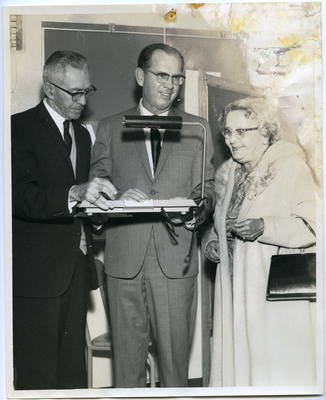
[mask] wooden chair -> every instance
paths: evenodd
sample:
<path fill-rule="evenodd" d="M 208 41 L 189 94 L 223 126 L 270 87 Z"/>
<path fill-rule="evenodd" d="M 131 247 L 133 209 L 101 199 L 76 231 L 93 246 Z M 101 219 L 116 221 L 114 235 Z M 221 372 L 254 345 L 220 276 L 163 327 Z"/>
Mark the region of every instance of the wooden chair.
<path fill-rule="evenodd" d="M 88 388 L 93 388 L 93 351 L 100 351 L 107 352 L 111 358 L 112 356 L 112 343 L 111 334 L 110 330 L 92 339 L 91 338 L 89 327 L 86 322 L 86 328 L 87 368 L 87 372 Z M 107 296 L 105 287 L 106 281 L 103 263 L 99 260 L 95 260 L 97 269 L 99 288 L 102 302 L 107 320 L 109 322 L 109 312 Z M 149 379 L 150 387 L 156 387 L 156 364 L 155 355 L 150 351 L 148 354 L 147 363 L 149 370 Z M 152 349 L 152 343 L 150 343 L 150 349 Z"/>

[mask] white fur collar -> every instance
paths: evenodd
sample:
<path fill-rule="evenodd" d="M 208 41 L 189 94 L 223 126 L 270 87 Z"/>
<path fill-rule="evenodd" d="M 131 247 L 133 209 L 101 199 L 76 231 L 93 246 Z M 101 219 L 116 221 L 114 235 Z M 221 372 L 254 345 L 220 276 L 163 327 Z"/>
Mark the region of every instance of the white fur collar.
<path fill-rule="evenodd" d="M 284 140 L 280 140 L 268 148 L 258 165 L 254 181 L 249 190 L 248 197 L 252 199 L 267 187 L 274 178 L 277 173 L 282 167 L 285 161 L 291 156 L 296 154 L 304 160 L 305 160 L 305 156 L 303 150 L 297 145 Z M 231 167 L 236 162 L 231 158 L 223 163 L 217 170 L 215 174 L 215 191 L 217 204 L 221 206 L 225 195 L 228 180 Z"/>

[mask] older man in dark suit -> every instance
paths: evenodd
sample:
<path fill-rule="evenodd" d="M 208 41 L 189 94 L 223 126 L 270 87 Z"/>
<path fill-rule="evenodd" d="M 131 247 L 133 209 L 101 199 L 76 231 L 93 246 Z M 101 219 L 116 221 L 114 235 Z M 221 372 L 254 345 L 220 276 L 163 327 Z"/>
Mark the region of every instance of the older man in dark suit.
<path fill-rule="evenodd" d="M 91 84 L 87 58 L 79 54 L 66 51 L 57 51 L 50 56 L 45 64 L 43 72 L 45 99 L 34 108 L 12 116 L 12 185 L 13 269 L 13 317 L 14 379 L 15 389 L 53 389 L 86 387 L 85 348 L 85 323 L 90 289 L 96 287 L 97 279 L 92 251 L 91 232 L 86 219 L 75 218 L 75 205 L 85 199 L 105 210 L 113 205 L 98 193 L 104 192 L 113 199 L 115 190 L 111 183 L 104 179 L 95 178 L 88 182 L 91 144 L 89 132 L 76 121 L 85 107 L 87 100 L 96 90 Z"/>
<path fill-rule="evenodd" d="M 192 242 L 192 232 L 181 225 L 174 227 L 178 236 L 175 242 L 170 235 L 161 214 L 136 214 L 128 218 L 113 218 L 109 220 L 106 235 L 105 264 L 107 277 L 114 358 L 114 383 L 116 387 L 140 387 L 146 384 L 145 362 L 147 357 L 150 325 L 157 345 L 161 386 L 166 387 L 187 386 L 190 349 L 195 323 L 197 300 L 197 285 L 198 262 L 196 245 L 191 246 L 190 260 L 186 259 Z M 207 121 L 171 107 L 184 80 L 184 60 L 179 51 L 164 44 L 154 44 L 144 48 L 139 56 L 135 79 L 142 88 L 143 96 L 138 107 L 100 121 L 92 156 L 91 177 L 97 176 L 110 179 L 119 192 L 118 198 L 136 201 L 177 198 L 199 198 L 201 194 L 203 131 L 199 124 L 207 128 L 207 145 L 205 195 L 208 201 L 200 217 L 202 223 L 213 208 L 213 167 L 212 163 L 213 147 L 210 131 Z M 190 123 L 178 131 L 123 128 L 122 121 L 125 114 L 138 115 L 181 116 L 184 122 Z"/>

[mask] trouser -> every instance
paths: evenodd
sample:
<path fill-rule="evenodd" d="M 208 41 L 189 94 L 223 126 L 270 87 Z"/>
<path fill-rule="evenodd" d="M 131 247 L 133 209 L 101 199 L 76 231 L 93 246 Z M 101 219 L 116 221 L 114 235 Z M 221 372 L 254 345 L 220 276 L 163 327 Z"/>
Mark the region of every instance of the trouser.
<path fill-rule="evenodd" d="M 161 387 L 187 387 L 190 348 L 195 324 L 197 301 L 197 278 L 169 279 L 163 274 L 157 259 L 153 236 L 150 241 L 144 262 L 138 275 L 133 279 L 121 279 L 108 276 L 107 281 L 113 345 L 114 386 L 119 388 L 134 387 L 144 387 L 146 383 L 146 371 L 145 366 L 148 353 L 149 333 L 151 328 L 157 350 L 160 375 Z"/>
<path fill-rule="evenodd" d="M 89 267 L 85 255 L 79 250 L 75 270 L 69 287 L 63 295 L 55 298 L 37 298 L 13 297 L 13 334 L 14 356 L 14 387 L 18 390 L 40 389 L 87 388 L 87 380 L 85 358 L 85 340 L 86 318 L 88 306 L 90 286 L 90 278 Z"/>

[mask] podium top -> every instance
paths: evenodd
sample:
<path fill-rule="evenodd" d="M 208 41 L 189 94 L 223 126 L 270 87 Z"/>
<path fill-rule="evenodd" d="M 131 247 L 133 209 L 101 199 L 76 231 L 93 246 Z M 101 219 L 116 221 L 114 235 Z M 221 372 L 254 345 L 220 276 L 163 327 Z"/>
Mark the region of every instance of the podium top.
<path fill-rule="evenodd" d="M 141 202 L 138 202 L 126 200 L 115 200 L 111 202 L 114 204 L 114 209 L 103 210 L 92 204 L 86 201 L 81 202 L 78 206 L 79 209 L 83 209 L 87 213 L 140 213 L 155 212 L 159 212 L 163 209 L 167 212 L 188 212 L 191 207 L 196 207 L 196 203 L 191 199 L 179 199 L 159 200 L 155 200 L 152 199 Z"/>

